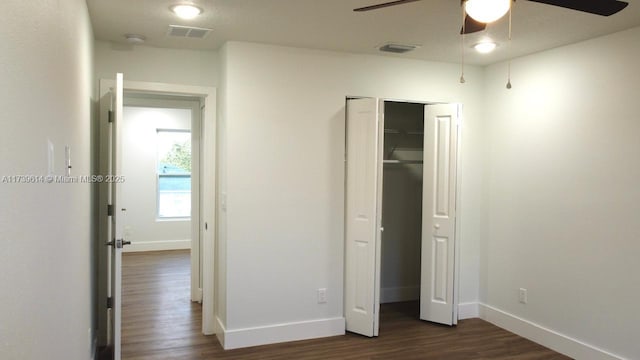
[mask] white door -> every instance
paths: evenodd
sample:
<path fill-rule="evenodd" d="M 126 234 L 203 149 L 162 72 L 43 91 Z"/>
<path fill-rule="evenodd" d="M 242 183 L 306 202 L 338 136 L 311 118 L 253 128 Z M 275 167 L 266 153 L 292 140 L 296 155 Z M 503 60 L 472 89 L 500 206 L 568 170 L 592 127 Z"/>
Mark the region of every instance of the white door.
<path fill-rule="evenodd" d="M 454 283 L 455 227 L 456 179 L 458 124 L 458 106 L 453 104 L 427 105 L 425 111 L 423 186 L 422 237 L 420 315 L 420 319 L 448 325 L 454 324 Z"/>
<path fill-rule="evenodd" d="M 121 159 L 120 128 L 119 124 L 122 118 L 123 110 L 123 74 L 117 73 L 115 86 L 111 91 L 112 97 L 110 131 L 109 141 L 110 145 L 108 173 L 106 175 L 109 188 L 108 199 L 112 209 L 110 215 L 111 223 L 109 237 L 110 256 L 109 263 L 109 297 L 111 301 L 111 307 L 109 311 L 109 342 L 113 350 L 114 360 L 121 360 L 121 354 L 121 273 L 122 247 L 128 243 L 123 237 L 123 225 L 126 209 L 119 207 L 121 194 L 120 190 L 121 184 L 118 177 L 121 173 Z"/>
<path fill-rule="evenodd" d="M 370 337 L 377 335 L 377 318 L 379 313 L 376 289 L 376 258 L 378 249 L 379 221 L 377 214 L 379 168 L 378 101 L 372 98 L 347 100 L 346 149 L 346 197 L 345 274 L 345 308 L 346 330 Z"/>

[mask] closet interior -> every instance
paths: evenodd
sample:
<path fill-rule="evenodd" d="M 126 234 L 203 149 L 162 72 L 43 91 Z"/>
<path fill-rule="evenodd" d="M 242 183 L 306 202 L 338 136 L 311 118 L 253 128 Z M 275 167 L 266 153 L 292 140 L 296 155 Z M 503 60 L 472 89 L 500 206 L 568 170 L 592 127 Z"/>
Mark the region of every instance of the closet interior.
<path fill-rule="evenodd" d="M 421 251 L 424 131 L 424 120 L 425 104 L 386 101 L 384 105 L 383 189 L 382 194 L 382 220 L 381 263 L 380 304 L 386 304 L 412 301 L 404 306 L 410 316 L 419 318 L 420 279 L 421 273 Z M 382 313 L 384 318 L 385 305 L 382 305 Z"/>

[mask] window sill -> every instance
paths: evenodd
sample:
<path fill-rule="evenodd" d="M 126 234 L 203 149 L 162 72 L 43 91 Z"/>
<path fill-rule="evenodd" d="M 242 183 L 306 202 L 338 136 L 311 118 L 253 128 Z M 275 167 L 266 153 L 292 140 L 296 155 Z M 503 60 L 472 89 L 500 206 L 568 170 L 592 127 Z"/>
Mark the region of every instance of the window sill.
<path fill-rule="evenodd" d="M 178 217 L 172 218 L 168 217 L 166 218 L 156 218 L 156 222 L 190 222 L 192 218 L 188 217 Z"/>

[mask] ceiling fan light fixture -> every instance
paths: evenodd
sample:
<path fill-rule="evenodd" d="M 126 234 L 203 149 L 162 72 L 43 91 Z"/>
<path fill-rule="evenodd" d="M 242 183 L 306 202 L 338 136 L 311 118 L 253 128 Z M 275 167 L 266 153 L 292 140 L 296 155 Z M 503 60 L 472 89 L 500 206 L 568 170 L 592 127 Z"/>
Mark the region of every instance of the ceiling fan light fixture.
<path fill-rule="evenodd" d="M 491 52 L 494 51 L 497 46 L 498 45 L 494 42 L 490 41 L 485 41 L 477 43 L 472 47 L 479 53 L 486 54 Z"/>
<path fill-rule="evenodd" d="M 482 23 L 491 23 L 503 17 L 508 11 L 511 5 L 511 0 L 465 0 L 465 10 L 468 15 L 475 20 Z"/>
<path fill-rule="evenodd" d="M 190 4 L 177 4 L 170 7 L 170 9 L 174 14 L 183 19 L 189 20 L 194 18 L 198 16 L 203 13 L 203 9 L 194 5 Z"/>

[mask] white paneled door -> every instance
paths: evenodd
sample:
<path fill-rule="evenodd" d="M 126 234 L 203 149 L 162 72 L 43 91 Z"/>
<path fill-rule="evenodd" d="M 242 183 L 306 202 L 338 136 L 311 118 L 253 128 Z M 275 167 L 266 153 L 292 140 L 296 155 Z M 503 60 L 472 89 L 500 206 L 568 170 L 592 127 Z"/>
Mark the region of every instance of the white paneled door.
<path fill-rule="evenodd" d="M 451 104 L 427 105 L 425 111 L 423 186 L 422 237 L 420 319 L 448 325 L 454 324 L 454 276 L 455 244 L 457 148 L 458 132 L 458 106 Z"/>
<path fill-rule="evenodd" d="M 349 99 L 347 103 L 347 119 L 346 130 L 347 134 L 346 155 L 346 202 L 345 297 L 345 307 L 346 329 L 352 332 L 371 337 L 378 334 L 374 325 L 379 312 L 376 308 L 376 257 L 378 233 L 379 228 L 377 214 L 379 154 L 378 147 L 378 100 L 371 98 Z"/>
<path fill-rule="evenodd" d="M 108 198 L 111 210 L 109 213 L 111 221 L 108 246 L 110 247 L 109 258 L 109 296 L 111 304 L 109 311 L 109 343 L 112 347 L 115 360 L 121 360 L 121 287 L 122 249 L 127 243 L 123 237 L 123 223 L 126 209 L 121 208 L 121 182 L 118 177 L 121 173 L 122 156 L 120 140 L 120 128 L 123 112 L 123 74 L 117 73 L 115 87 L 111 89 L 110 131 L 109 142 L 110 147 L 108 172 L 106 181 L 109 187 Z"/>

